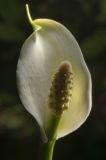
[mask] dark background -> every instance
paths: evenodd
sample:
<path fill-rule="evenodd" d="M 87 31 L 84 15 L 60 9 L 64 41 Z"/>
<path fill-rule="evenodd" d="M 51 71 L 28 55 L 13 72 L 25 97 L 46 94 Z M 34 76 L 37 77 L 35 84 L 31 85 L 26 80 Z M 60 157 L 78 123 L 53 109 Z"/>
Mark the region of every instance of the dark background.
<path fill-rule="evenodd" d="M 16 67 L 21 47 L 26 38 L 32 33 L 32 29 L 28 21 L 25 10 L 25 3 L 28 3 L 30 6 L 31 14 L 33 18 L 48 18 L 56 20 L 60 22 L 66 26 L 73 34 L 76 38 L 81 48 L 85 59 L 91 73 L 93 85 L 93 102 L 92 111 L 89 117 L 85 123 L 75 132 L 57 141 L 54 152 L 54 160 L 95 160 L 106 160 L 106 74 L 105 76 L 106 68 L 106 0 L 43 0 L 32 0 L 27 1 L 17 0 L 0 0 L 0 160 L 36 160 L 39 141 L 39 129 L 34 118 L 27 112 L 21 104 L 18 94 L 16 84 Z"/>

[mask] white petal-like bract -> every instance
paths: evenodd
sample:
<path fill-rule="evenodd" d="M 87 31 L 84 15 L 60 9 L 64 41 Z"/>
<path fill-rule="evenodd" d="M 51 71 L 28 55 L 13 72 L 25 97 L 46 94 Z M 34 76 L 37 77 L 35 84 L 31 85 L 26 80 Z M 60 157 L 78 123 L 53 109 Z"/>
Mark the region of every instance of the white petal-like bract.
<path fill-rule="evenodd" d="M 89 114 L 91 109 L 91 79 L 90 74 L 86 65 L 80 49 L 74 37 L 64 26 L 57 22 L 52 20 L 46 19 L 38 19 L 33 22 L 42 27 L 38 30 L 33 32 L 31 36 L 26 40 L 21 50 L 21 51 L 17 67 L 17 83 L 21 100 L 25 108 L 34 116 L 43 132 L 46 136 L 46 129 L 47 131 L 46 124 L 49 120 L 50 114 L 48 103 L 48 96 L 53 76 L 57 72 L 59 64 L 64 61 L 69 61 L 72 66 L 74 83 L 73 85 L 72 96 L 69 108 L 62 116 L 58 127 L 57 134 L 57 138 L 62 137 L 74 131 L 85 121 Z"/>

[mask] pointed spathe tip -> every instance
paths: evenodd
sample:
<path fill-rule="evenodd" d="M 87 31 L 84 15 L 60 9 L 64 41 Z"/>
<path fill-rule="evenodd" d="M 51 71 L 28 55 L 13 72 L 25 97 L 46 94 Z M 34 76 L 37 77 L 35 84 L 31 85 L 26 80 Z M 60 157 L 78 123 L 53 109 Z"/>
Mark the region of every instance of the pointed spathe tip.
<path fill-rule="evenodd" d="M 26 4 L 26 11 L 29 22 L 31 25 L 34 31 L 37 31 L 41 29 L 41 26 L 37 25 L 33 19 L 32 18 L 30 12 L 29 6 L 30 5 Z"/>

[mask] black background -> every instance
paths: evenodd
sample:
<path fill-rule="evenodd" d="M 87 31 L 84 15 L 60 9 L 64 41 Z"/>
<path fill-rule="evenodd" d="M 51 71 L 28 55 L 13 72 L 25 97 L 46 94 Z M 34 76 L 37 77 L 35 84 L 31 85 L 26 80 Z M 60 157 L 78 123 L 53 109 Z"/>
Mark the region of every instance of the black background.
<path fill-rule="evenodd" d="M 36 160 L 40 136 L 39 129 L 34 118 L 25 110 L 20 101 L 17 90 L 16 83 L 16 67 L 21 47 L 26 38 L 32 33 L 32 29 L 28 21 L 26 14 L 25 7 L 25 3 L 28 3 L 30 7 L 32 17 L 36 19 L 37 18 L 48 18 L 56 20 L 65 25 L 73 34 L 76 38 L 80 46 L 84 56 L 86 62 L 91 73 L 93 85 L 93 104 L 91 113 L 89 117 L 86 122 L 79 129 L 73 133 L 57 141 L 54 152 L 54 160 L 78 160 L 76 159 L 83 160 L 104 160 L 106 156 L 106 74 L 105 76 L 106 68 L 106 0 L 38 0 L 27 1 L 17 0 L 0 0 L 0 160 Z"/>

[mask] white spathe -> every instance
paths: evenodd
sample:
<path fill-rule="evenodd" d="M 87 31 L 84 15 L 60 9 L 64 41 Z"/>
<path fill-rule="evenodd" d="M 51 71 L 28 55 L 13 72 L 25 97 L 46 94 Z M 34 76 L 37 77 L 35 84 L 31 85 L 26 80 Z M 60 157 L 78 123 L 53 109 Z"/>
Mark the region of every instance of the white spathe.
<path fill-rule="evenodd" d="M 47 128 L 46 127 L 49 120 L 50 114 L 52 114 L 48 105 L 48 99 L 49 91 L 54 74 L 57 72 L 59 64 L 63 61 L 68 61 L 71 63 L 73 72 L 74 82 L 72 92 L 72 96 L 69 108 L 62 116 L 57 132 L 57 139 L 66 135 L 74 131 L 85 121 L 89 114 L 91 109 L 91 79 L 90 74 L 86 65 L 80 49 L 75 39 L 71 33 L 61 24 L 55 21 L 47 19 L 38 19 L 33 22 L 38 25 L 42 27 L 38 30 L 33 32 L 31 36 L 26 40 L 21 50 L 20 56 L 18 61 L 17 70 L 17 83 L 21 100 L 25 108 L 34 116 L 38 123 L 45 136 L 46 136 L 46 132 Z"/>

